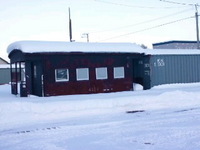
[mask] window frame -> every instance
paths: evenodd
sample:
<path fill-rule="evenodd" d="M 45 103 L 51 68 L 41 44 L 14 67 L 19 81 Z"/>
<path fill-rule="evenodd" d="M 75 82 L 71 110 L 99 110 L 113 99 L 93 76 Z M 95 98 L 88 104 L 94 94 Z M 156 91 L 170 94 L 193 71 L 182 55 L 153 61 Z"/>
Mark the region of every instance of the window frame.
<path fill-rule="evenodd" d="M 76 68 L 76 80 L 79 81 L 88 81 L 90 79 L 89 74 L 89 68 Z M 83 69 L 87 70 L 86 75 L 88 77 L 82 78 L 80 78 L 79 73 L 80 70 L 84 70 Z"/>
<path fill-rule="evenodd" d="M 58 68 L 60 69 L 55 69 L 55 81 L 58 82 L 68 82 L 69 80 L 69 69 L 67 68 Z M 57 74 L 57 70 L 66 70 L 67 72 L 67 78 L 65 79 L 58 79 Z"/>
<path fill-rule="evenodd" d="M 97 80 L 107 80 L 108 78 L 108 68 L 106 67 L 97 67 L 99 68 L 95 68 L 96 81 Z M 100 70 L 101 69 L 105 69 L 105 76 L 101 77 L 98 76 L 99 72 L 98 74 L 98 70 Z"/>
<path fill-rule="evenodd" d="M 113 75 L 114 79 L 121 79 L 125 78 L 125 67 L 121 66 L 122 67 L 114 67 L 113 70 Z M 123 72 L 121 76 L 121 74 L 119 75 L 118 76 L 116 72 L 117 70 L 118 69 L 123 69 Z"/>

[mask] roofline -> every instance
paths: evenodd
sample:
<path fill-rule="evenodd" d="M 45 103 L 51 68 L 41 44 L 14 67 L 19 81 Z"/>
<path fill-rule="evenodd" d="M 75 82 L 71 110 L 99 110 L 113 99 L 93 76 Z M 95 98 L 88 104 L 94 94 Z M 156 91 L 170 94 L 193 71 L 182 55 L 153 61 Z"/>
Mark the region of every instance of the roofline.
<path fill-rule="evenodd" d="M 173 41 L 169 41 L 157 43 L 154 43 L 151 45 L 155 46 L 167 44 L 176 43 L 197 43 L 197 41 L 189 41 L 175 40 L 171 40 Z"/>
<path fill-rule="evenodd" d="M 28 54 L 32 55 L 37 54 L 45 54 L 43 55 L 48 54 L 46 55 L 51 54 L 71 54 L 69 55 L 73 54 L 71 55 L 75 54 L 73 55 L 82 54 L 144 54 L 144 52 L 140 52 L 142 53 L 138 52 L 99 52 L 101 51 L 93 52 L 84 52 L 80 51 L 72 52 L 64 52 L 62 51 L 58 52 L 60 51 L 54 52 L 56 51 L 48 52 L 31 52 L 33 53 L 26 52 L 22 52 L 21 50 L 17 50 L 20 51 L 24 54 Z"/>
<path fill-rule="evenodd" d="M 143 54 L 144 56 L 145 52 L 106 52 L 102 51 L 101 53 L 101 51 L 93 52 L 84 52 L 80 51 L 68 52 L 59 51 L 55 52 L 57 51 L 45 52 L 23 52 L 23 51 L 19 49 L 16 49 L 12 51 L 8 56 L 10 59 L 10 57 L 14 52 L 18 51 L 25 55 L 52 55 L 56 54 L 60 55 L 58 54 L 71 55 L 78 55 L 93 54 L 91 55 L 96 54 L 100 54 L 113 55 L 118 54 L 116 55 L 120 54 L 124 55 L 131 54 L 139 55 Z"/>
<path fill-rule="evenodd" d="M 8 64 L 10 63 L 4 59 L 0 57 L 1 60 Z"/>
<path fill-rule="evenodd" d="M 10 44 L 7 49 L 7 53 L 9 54 L 13 51 L 16 50 L 20 50 L 24 53 L 29 52 L 27 53 L 44 52 L 50 52 L 54 51 L 55 52 L 124 52 L 134 52 L 139 50 L 142 51 L 143 49 L 139 45 L 132 43 L 92 43 L 78 42 L 74 42 L 54 41 L 19 41 Z"/>

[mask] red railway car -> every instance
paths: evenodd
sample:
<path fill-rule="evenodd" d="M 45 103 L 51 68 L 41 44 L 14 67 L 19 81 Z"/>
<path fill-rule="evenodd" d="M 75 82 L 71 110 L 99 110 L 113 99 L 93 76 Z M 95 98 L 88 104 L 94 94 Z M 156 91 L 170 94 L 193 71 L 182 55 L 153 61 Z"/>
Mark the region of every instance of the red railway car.
<path fill-rule="evenodd" d="M 51 96 L 62 95 L 83 94 L 100 93 L 124 91 L 128 91 L 133 90 L 133 82 L 138 82 L 142 84 L 142 79 L 136 75 L 134 64 L 143 56 L 141 47 L 135 44 L 127 43 L 93 43 L 59 42 L 26 41 L 14 42 L 8 47 L 8 51 L 12 66 L 23 65 L 25 66 L 24 77 L 17 77 L 11 76 L 11 78 L 20 78 L 21 82 L 12 79 L 12 88 L 13 94 L 21 93 L 21 96 L 26 96 L 29 94 L 39 96 Z M 20 83 L 21 86 L 16 86 Z M 12 70 L 16 68 L 11 68 Z M 139 54 L 138 51 L 141 51 Z"/>

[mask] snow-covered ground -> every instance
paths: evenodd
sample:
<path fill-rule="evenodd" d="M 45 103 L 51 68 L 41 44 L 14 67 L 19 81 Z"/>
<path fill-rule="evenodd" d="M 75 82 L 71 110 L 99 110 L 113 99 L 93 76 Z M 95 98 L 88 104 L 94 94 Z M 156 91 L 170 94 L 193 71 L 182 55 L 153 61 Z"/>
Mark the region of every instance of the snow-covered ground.
<path fill-rule="evenodd" d="M 105 94 L 83 95 L 48 97 L 43 98 L 39 97 L 33 97 L 21 98 L 10 94 L 10 85 L 4 85 L 0 86 L 0 150 L 200 150 L 200 83 L 192 84 L 179 84 L 159 86 L 150 90 L 113 93 Z"/>

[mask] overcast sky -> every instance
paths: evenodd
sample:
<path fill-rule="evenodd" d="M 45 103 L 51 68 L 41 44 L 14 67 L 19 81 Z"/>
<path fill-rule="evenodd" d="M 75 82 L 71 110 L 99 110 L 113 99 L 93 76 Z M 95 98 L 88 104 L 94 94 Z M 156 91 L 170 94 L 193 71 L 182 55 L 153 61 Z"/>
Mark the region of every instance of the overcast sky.
<path fill-rule="evenodd" d="M 144 44 L 150 48 L 153 43 L 161 42 L 171 40 L 196 40 L 196 29 L 195 18 L 188 18 L 190 17 L 194 17 L 195 13 L 195 7 L 190 5 L 183 5 L 186 4 L 195 4 L 199 2 L 199 0 L 166 0 L 166 2 L 158 0 L 6 0 L 8 1 L 1 0 L 0 7 L 0 56 L 8 61 L 6 49 L 8 45 L 13 42 L 23 40 L 34 40 L 57 41 L 69 41 L 68 9 L 70 6 L 71 12 L 73 39 L 77 42 L 86 42 L 87 38 L 82 38 L 82 33 L 89 33 L 89 38 L 90 42 L 130 42 L 140 44 Z"/>

